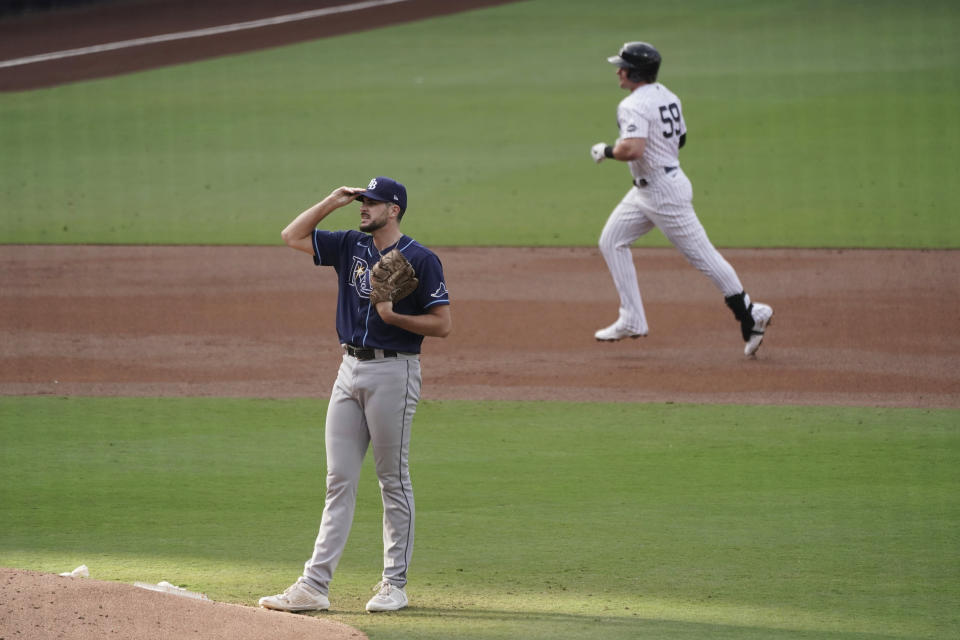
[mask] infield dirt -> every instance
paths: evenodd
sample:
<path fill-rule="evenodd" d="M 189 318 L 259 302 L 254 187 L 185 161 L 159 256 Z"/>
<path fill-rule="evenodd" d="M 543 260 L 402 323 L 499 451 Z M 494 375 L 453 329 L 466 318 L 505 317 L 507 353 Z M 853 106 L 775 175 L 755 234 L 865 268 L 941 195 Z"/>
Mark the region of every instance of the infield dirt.
<path fill-rule="evenodd" d="M 744 358 L 738 326 L 715 288 L 673 249 L 634 249 L 650 323 L 649 337 L 612 343 L 596 343 L 592 333 L 617 317 L 616 294 L 599 252 L 593 248 L 438 248 L 451 294 L 454 330 L 450 338 L 424 340 L 424 399 L 617 401 L 941 407 L 960 408 L 960 334 L 956 331 L 960 310 L 960 252 L 944 251 L 725 250 L 754 297 L 775 307 L 774 322 L 756 359 Z M 335 330 L 336 273 L 331 269 L 314 267 L 309 256 L 281 247 L 1 246 L 0 265 L 5 276 L 0 289 L 1 395 L 35 395 L 327 397 L 341 352 Z"/>

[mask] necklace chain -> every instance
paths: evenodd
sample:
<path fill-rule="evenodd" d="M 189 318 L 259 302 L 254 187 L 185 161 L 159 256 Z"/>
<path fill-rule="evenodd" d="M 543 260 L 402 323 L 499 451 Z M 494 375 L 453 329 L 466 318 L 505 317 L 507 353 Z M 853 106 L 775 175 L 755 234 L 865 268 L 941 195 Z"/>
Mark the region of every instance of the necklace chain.
<path fill-rule="evenodd" d="M 385 253 L 378 248 L 371 237 L 371 243 L 372 245 L 378 253 L 381 258 L 385 256 Z M 396 242 L 389 245 L 384 249 L 386 250 L 391 247 L 399 244 L 400 238 Z"/>

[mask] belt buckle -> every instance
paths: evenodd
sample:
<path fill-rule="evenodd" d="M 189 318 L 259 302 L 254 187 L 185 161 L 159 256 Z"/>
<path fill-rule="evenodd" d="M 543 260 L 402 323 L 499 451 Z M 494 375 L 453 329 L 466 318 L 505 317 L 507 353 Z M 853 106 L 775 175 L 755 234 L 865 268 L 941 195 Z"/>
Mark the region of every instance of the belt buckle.
<path fill-rule="evenodd" d="M 371 349 L 359 348 L 349 344 L 345 345 L 347 354 L 361 361 L 372 359 L 375 355 L 375 354 Z"/>

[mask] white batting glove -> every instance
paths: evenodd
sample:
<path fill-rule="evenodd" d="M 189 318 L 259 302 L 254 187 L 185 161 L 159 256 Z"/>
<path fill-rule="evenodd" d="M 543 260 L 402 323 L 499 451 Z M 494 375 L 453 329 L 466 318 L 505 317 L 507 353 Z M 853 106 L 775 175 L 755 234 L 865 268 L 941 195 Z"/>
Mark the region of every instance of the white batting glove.
<path fill-rule="evenodd" d="M 605 153 L 606 143 L 602 142 L 598 142 L 592 146 L 590 151 L 592 159 L 598 164 L 605 159 Z"/>

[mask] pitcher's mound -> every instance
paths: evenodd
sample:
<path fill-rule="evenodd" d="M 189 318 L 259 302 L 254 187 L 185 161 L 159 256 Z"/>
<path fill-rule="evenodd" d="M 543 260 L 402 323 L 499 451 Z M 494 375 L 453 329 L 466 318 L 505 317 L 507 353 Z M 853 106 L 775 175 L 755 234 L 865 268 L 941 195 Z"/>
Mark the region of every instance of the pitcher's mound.
<path fill-rule="evenodd" d="M 366 634 L 336 621 L 309 616 L 290 614 L 237 605 L 193 599 L 144 589 L 128 584 L 106 582 L 83 578 L 73 578 L 16 569 L 0 568 L 0 638 L 16 638 L 78 640 L 165 638 L 195 638 L 203 640 L 295 640 L 365 640 Z"/>

